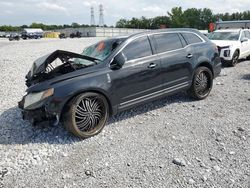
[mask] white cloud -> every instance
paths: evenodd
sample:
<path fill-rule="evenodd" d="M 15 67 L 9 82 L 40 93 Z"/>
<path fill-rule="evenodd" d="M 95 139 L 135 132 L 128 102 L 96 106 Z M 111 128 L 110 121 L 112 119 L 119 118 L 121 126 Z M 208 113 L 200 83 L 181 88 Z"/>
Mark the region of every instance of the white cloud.
<path fill-rule="evenodd" d="M 209 8 L 215 13 L 219 13 L 243 11 L 250 9 L 250 0 L 228 0 L 217 0 L 216 2 L 211 0 L 177 0 L 126 0 L 124 1 L 112 0 L 40 0 L 0 0 L 0 12 L 1 16 L 0 21 L 0 25 L 7 24 L 17 25 L 28 24 L 38 20 L 41 22 L 52 24 L 70 24 L 73 22 L 77 22 L 83 24 L 90 24 L 90 7 L 93 6 L 94 8 L 96 23 L 98 23 L 99 13 L 99 4 L 103 4 L 104 8 L 104 20 L 107 25 L 114 25 L 121 18 L 130 19 L 133 17 L 139 17 L 143 16 L 148 17 L 152 17 L 164 15 L 174 7 L 181 6 L 184 10 L 188 8 Z M 6 10 L 13 11 L 12 14 L 5 12 Z M 15 9 L 11 8 L 15 6 Z"/>
<path fill-rule="evenodd" d="M 163 9 L 156 5 L 152 5 L 152 6 L 143 7 L 142 10 L 146 12 L 148 12 L 159 13 L 163 11 Z"/>
<path fill-rule="evenodd" d="M 54 3 L 53 3 L 44 2 L 40 3 L 37 5 L 38 7 L 46 10 L 55 11 L 66 11 L 68 10 L 64 7 Z"/>
<path fill-rule="evenodd" d="M 86 1 L 82 2 L 83 5 L 87 7 L 96 6 L 99 4 L 98 2 L 94 1 Z"/>
<path fill-rule="evenodd" d="M 4 13 L 10 15 L 14 14 L 14 12 L 10 10 L 5 10 Z"/>
<path fill-rule="evenodd" d="M 4 1 L 5 2 L 0 2 L 0 6 L 6 6 L 10 7 L 14 5 L 12 2 L 8 2 Z"/>

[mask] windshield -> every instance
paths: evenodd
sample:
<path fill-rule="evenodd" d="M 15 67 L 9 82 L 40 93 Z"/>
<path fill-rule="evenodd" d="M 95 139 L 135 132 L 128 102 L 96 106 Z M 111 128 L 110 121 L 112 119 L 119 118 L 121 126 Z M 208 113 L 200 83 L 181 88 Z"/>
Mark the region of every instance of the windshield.
<path fill-rule="evenodd" d="M 238 40 L 239 38 L 239 34 L 241 33 L 237 32 L 214 32 L 210 34 L 209 37 L 210 40 Z"/>
<path fill-rule="evenodd" d="M 82 51 L 82 55 L 83 55 L 98 59 L 94 62 L 95 64 L 100 63 L 110 55 L 122 42 L 126 40 L 126 38 L 117 38 L 113 39 L 109 39 L 101 41 L 84 49 L 83 53 Z M 90 65 L 94 63 L 87 60 L 78 58 L 77 57 L 74 61 L 75 64 L 79 64 Z"/>

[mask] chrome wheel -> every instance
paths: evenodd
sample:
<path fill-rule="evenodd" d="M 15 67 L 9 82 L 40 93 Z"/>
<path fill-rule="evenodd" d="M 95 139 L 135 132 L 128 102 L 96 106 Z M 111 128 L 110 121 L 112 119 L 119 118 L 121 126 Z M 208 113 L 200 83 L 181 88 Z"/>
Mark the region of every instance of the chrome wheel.
<path fill-rule="evenodd" d="M 209 79 L 207 75 L 206 76 L 205 72 L 201 72 L 201 73 L 197 75 L 195 82 L 195 88 L 196 92 L 200 95 L 203 95 L 207 93 L 208 87 L 208 79 Z"/>
<path fill-rule="evenodd" d="M 212 88 L 213 84 L 213 75 L 211 71 L 208 67 L 200 66 L 202 67 L 198 67 L 195 71 L 192 84 L 188 91 L 188 92 L 192 98 L 200 100 L 205 99 L 209 94 Z"/>
<path fill-rule="evenodd" d="M 86 132 L 93 131 L 98 128 L 98 124 L 99 124 L 104 114 L 103 113 L 103 107 L 104 105 L 102 101 L 97 97 L 89 97 L 79 100 L 81 101 L 77 104 L 75 112 L 75 121 L 77 126 L 80 131 Z"/>
<path fill-rule="evenodd" d="M 66 129 L 75 135 L 81 138 L 88 138 L 93 136 L 96 135 L 101 132 L 109 118 L 109 105 L 107 99 L 102 95 L 97 93 L 91 92 L 87 92 L 78 95 L 75 97 L 67 104 L 65 112 L 63 116 L 63 122 Z"/>

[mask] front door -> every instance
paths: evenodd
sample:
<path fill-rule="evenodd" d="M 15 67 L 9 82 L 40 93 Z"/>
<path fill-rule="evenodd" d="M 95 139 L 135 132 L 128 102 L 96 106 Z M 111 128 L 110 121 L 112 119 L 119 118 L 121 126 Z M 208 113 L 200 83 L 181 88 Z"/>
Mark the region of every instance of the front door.
<path fill-rule="evenodd" d="M 153 93 L 162 89 L 161 86 L 162 82 L 160 73 L 161 67 L 160 61 L 154 56 L 152 56 L 152 51 L 150 43 L 147 36 L 142 37 L 138 38 L 128 44 L 120 53 L 123 53 L 126 58 L 126 61 L 122 68 L 118 70 L 114 70 L 111 74 L 112 85 L 115 97 L 117 99 L 116 103 L 118 104 L 118 110 L 122 110 L 144 102 L 155 97 Z"/>

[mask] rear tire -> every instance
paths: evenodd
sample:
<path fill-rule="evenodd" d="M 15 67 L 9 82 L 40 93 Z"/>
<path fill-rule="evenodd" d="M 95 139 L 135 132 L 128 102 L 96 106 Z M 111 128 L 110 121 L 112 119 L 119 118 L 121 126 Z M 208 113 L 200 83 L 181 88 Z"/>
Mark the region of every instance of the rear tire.
<path fill-rule="evenodd" d="M 96 93 L 91 92 L 87 92 L 79 95 L 72 99 L 66 107 L 68 109 L 63 115 L 63 123 L 67 130 L 72 133 L 76 136 L 82 138 L 82 139 L 91 137 L 101 132 L 105 125 L 108 120 L 109 114 L 109 107 L 108 103 L 106 99 L 103 95 Z"/>
<path fill-rule="evenodd" d="M 205 99 L 209 94 L 212 88 L 213 84 L 213 75 L 210 69 L 202 66 L 203 67 L 198 67 L 195 71 L 191 88 L 188 91 L 189 95 L 193 98 L 199 100 Z"/>
<path fill-rule="evenodd" d="M 239 52 L 237 51 L 235 51 L 233 55 L 233 57 L 230 63 L 231 68 L 232 67 L 235 67 L 238 62 L 239 58 Z"/>

